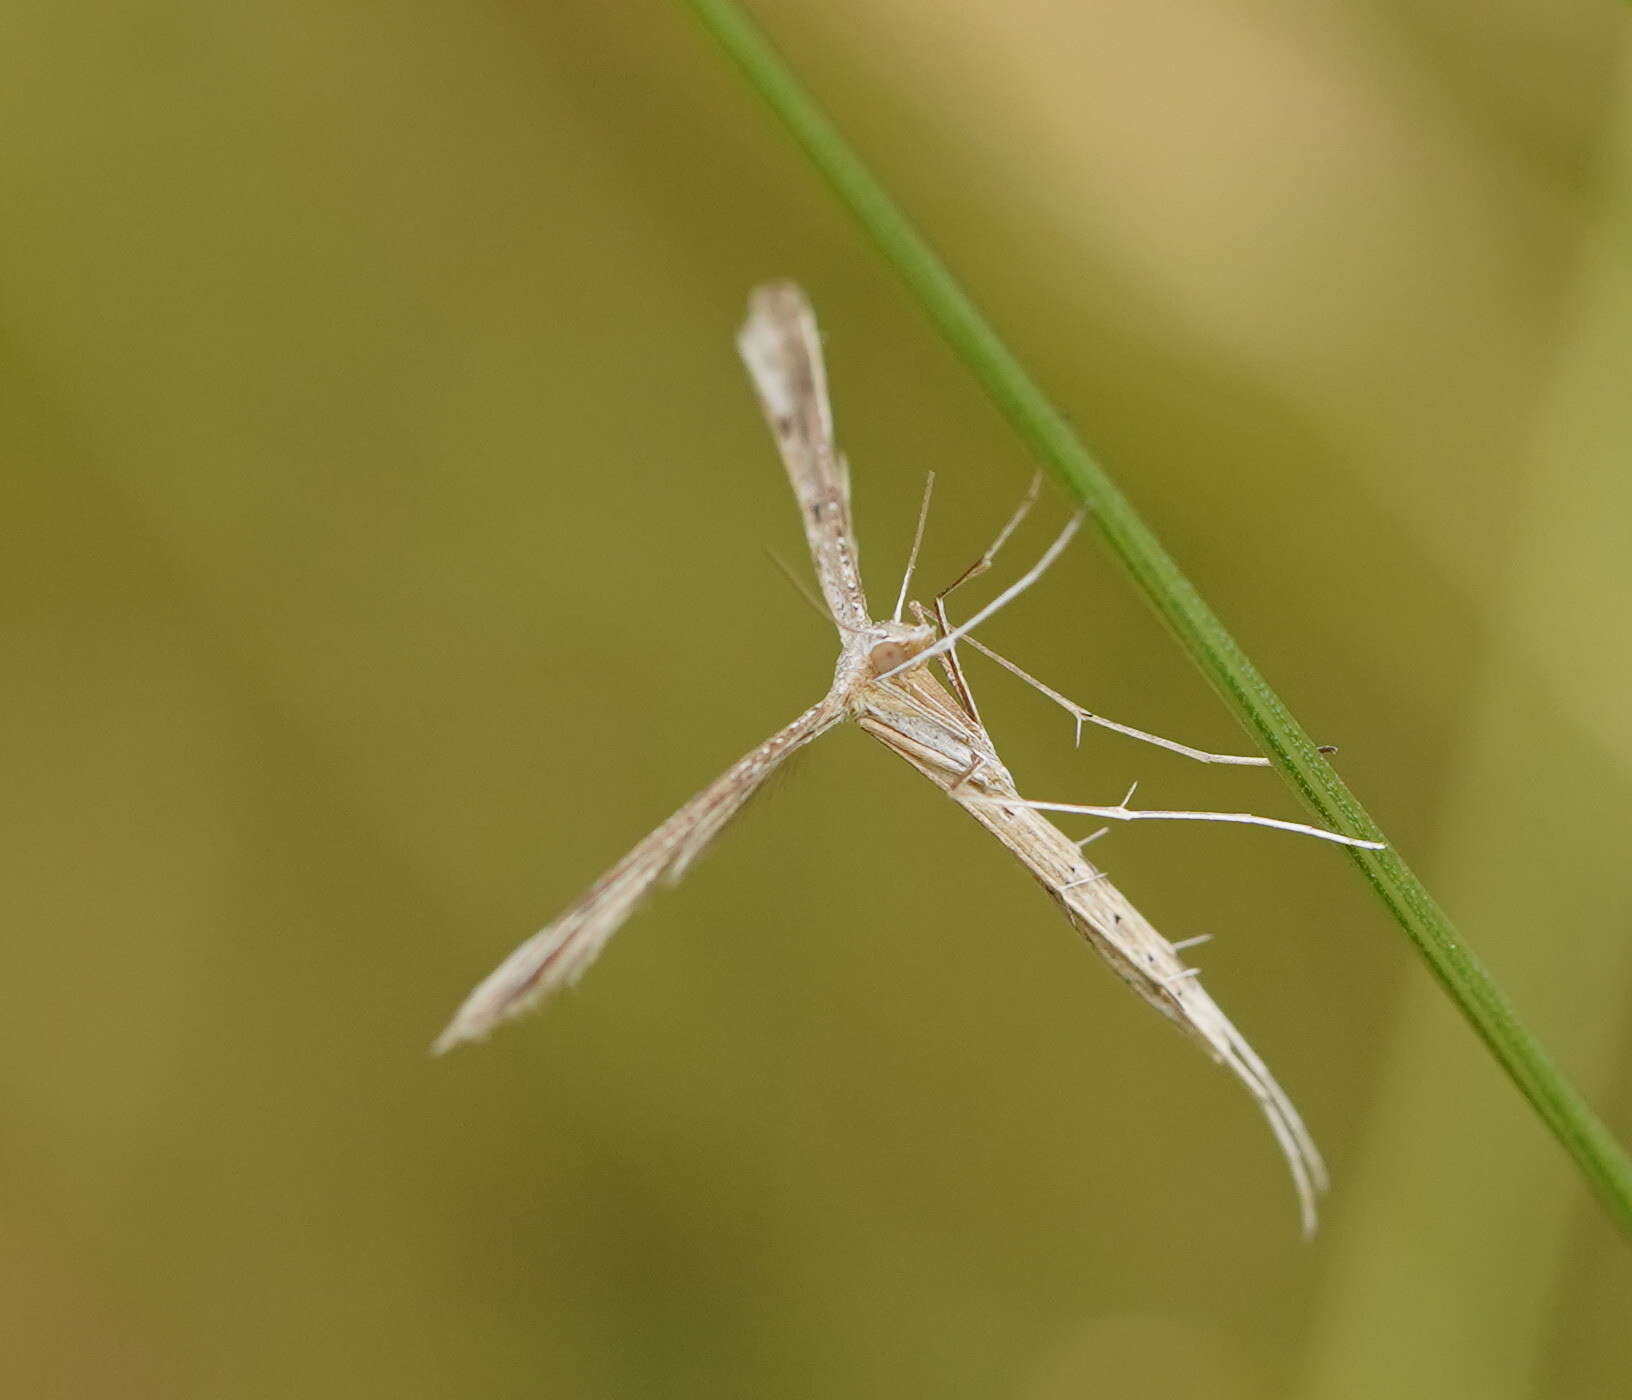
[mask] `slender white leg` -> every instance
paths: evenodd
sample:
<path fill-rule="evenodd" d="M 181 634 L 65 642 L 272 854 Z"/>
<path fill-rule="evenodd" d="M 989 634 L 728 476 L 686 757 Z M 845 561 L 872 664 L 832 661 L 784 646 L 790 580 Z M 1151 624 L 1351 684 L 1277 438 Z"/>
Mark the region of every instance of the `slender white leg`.
<path fill-rule="evenodd" d="M 1200 750 L 1182 743 L 1115 722 L 1079 706 L 973 637 L 968 635 L 963 640 L 1005 669 L 1025 681 L 1073 716 L 1077 723 L 1076 739 L 1079 746 L 1083 723 L 1088 722 L 1135 739 L 1155 745 L 1203 763 L 1268 767 L 1271 761 L 1265 757 L 1221 754 Z"/>
<path fill-rule="evenodd" d="M 1356 848 L 1378 850 L 1386 848 L 1384 843 L 1357 838 L 1307 824 L 1244 813 L 1229 813 L 1200 811 L 1131 809 L 1122 804 L 1107 806 L 1062 803 L 1013 798 L 983 796 L 972 800 L 992 803 L 999 806 L 1019 806 L 1038 811 L 1091 815 L 1119 821 L 1154 820 L 1190 820 L 1255 825 L 1303 834 Z"/>

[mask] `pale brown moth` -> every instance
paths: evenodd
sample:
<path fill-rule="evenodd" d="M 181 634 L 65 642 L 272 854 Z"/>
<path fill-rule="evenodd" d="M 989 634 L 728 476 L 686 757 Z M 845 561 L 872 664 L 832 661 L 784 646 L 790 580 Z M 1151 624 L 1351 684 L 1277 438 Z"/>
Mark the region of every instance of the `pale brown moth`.
<path fill-rule="evenodd" d="M 1014 853 L 1082 935 L 1128 984 L 1237 1076 L 1258 1103 L 1291 1169 L 1306 1234 L 1315 1228 L 1315 1197 L 1326 1185 L 1325 1167 L 1298 1113 L 1257 1055 L 1177 955 L 1182 946 L 1169 943 L 1082 854 L 1086 843 L 1066 836 L 1041 814 L 1045 811 L 1096 815 L 1115 820 L 1172 819 L 1213 820 L 1276 827 L 1361 847 L 1377 844 L 1294 822 L 1244 814 L 1129 809 L 1130 794 L 1114 807 L 1023 800 L 981 721 L 955 648 L 964 639 L 1046 693 L 1082 723 L 1089 721 L 1207 762 L 1265 765 L 1264 758 L 1212 754 L 1105 720 L 1068 701 L 968 637 L 967 633 L 1031 584 L 1058 556 L 1082 520 L 1074 517 L 1032 570 L 956 629 L 947 622 L 944 589 L 931 611 L 913 602 L 913 622 L 900 621 L 927 511 L 928 492 L 893 618 L 872 619 L 859 570 L 847 464 L 836 448 L 816 320 L 801 290 L 781 282 L 756 289 L 738 343 L 796 494 L 823 599 L 839 631 L 841 648 L 832 687 L 820 701 L 739 761 L 645 838 L 559 918 L 520 946 L 468 996 L 434 1046 L 438 1052 L 487 1032 L 577 979 L 657 881 L 676 882 L 750 796 L 787 757 L 830 729 L 850 719 L 918 770 Z M 985 571 L 1036 497 L 1037 483 L 988 551 L 951 588 Z M 928 662 L 939 661 L 945 685 Z"/>

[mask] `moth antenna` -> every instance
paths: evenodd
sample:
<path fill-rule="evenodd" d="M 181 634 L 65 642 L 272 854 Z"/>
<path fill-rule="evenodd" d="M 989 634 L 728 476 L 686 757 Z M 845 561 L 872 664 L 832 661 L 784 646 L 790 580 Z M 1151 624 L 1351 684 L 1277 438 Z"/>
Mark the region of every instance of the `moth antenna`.
<path fill-rule="evenodd" d="M 935 481 L 935 474 L 932 470 L 928 472 L 909 556 L 892 618 L 896 622 L 900 622 L 912 577 L 915 570 L 922 541 L 924 536 L 932 493 Z"/>
<path fill-rule="evenodd" d="M 1033 508 L 1039 496 L 1043 478 L 1040 472 L 1034 475 L 1019 505 L 983 554 L 937 595 L 937 608 L 942 614 L 944 625 L 944 599 L 961 586 L 986 572 L 990 568 L 998 553 Z"/>
<path fill-rule="evenodd" d="M 898 671 L 948 651 L 963 637 L 1020 595 L 1041 578 L 1079 529 L 1086 515 L 1086 510 L 1079 510 L 1050 545 L 1036 565 L 965 622 L 944 634 L 941 638 L 907 661 L 878 677 L 882 680 Z"/>

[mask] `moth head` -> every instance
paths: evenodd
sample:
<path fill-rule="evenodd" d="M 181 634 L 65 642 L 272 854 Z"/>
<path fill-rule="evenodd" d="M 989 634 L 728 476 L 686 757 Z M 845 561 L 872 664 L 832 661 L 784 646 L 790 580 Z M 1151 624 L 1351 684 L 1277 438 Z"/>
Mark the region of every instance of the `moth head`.
<path fill-rule="evenodd" d="M 906 623 L 886 621 L 875 625 L 871 632 L 868 656 L 873 675 L 880 676 L 903 666 L 933 644 L 936 635 L 934 628 L 924 623 Z"/>

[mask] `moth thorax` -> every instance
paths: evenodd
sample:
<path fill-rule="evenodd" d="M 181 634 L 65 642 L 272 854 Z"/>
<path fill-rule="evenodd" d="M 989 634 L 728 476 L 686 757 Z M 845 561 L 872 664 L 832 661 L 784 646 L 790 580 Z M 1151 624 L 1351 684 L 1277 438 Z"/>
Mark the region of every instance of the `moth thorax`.
<path fill-rule="evenodd" d="M 873 645 L 869 652 L 869 661 L 875 677 L 883 675 L 905 665 L 929 646 L 933 639 L 933 635 L 928 628 L 910 627 L 898 624 L 900 635 L 883 639 Z"/>
<path fill-rule="evenodd" d="M 881 675 L 909 661 L 918 649 L 898 641 L 887 641 L 876 644 L 871 650 L 870 659 L 875 674 Z"/>

